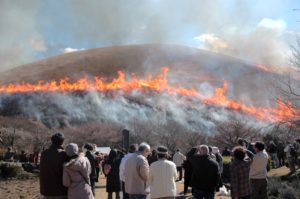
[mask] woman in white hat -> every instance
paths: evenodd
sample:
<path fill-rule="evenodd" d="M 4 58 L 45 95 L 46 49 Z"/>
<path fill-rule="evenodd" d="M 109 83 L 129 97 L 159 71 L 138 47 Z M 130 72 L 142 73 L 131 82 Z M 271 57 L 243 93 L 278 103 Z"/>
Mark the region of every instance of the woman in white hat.
<path fill-rule="evenodd" d="M 150 190 L 151 198 L 154 199 L 162 198 L 167 199 L 174 199 L 177 194 L 176 185 L 177 172 L 175 163 L 171 162 L 172 161 L 167 160 L 168 155 L 168 151 L 166 147 L 160 146 L 157 150 L 158 157 L 158 161 L 154 162 L 150 165 Z"/>
<path fill-rule="evenodd" d="M 78 154 L 78 148 L 77 144 L 71 143 L 66 146 L 65 150 L 68 157 L 68 161 L 64 164 L 63 171 L 63 185 L 67 187 L 68 187 L 68 198 L 71 199 L 94 199 L 94 197 L 91 189 L 89 175 L 91 171 L 91 167 L 89 161 L 85 156 L 84 158 L 84 154 Z"/>

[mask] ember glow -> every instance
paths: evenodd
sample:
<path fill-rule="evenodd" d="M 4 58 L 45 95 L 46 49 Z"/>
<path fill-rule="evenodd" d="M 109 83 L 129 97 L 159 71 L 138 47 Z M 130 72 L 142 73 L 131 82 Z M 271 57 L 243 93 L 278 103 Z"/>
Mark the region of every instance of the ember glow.
<path fill-rule="evenodd" d="M 156 77 L 149 76 L 146 78 L 133 77 L 127 80 L 125 73 L 120 71 L 118 73 L 118 77 L 109 82 L 105 82 L 102 77 L 96 77 L 92 80 L 86 77 L 80 79 L 74 82 L 72 82 L 67 78 L 57 81 L 53 80 L 48 82 L 42 80 L 35 84 L 23 83 L 19 83 L 4 85 L 0 85 L 0 92 L 10 94 L 17 93 L 40 92 L 64 92 L 87 91 L 95 91 L 99 92 L 114 91 L 121 91 L 127 93 L 137 90 L 143 92 L 150 90 L 162 93 L 167 93 L 174 96 L 183 96 L 199 100 L 203 104 L 230 109 L 231 110 L 242 112 L 254 117 L 259 120 L 270 122 L 289 121 L 296 117 L 299 118 L 299 110 L 294 109 L 291 102 L 285 102 L 282 100 L 278 100 L 276 107 L 256 107 L 244 104 L 232 99 L 228 99 L 226 95 L 227 89 L 227 82 L 224 81 L 223 86 L 215 89 L 213 96 L 206 96 L 202 94 L 194 88 L 177 87 L 168 83 L 167 76 L 169 69 L 165 67 L 161 69 L 161 71 Z"/>

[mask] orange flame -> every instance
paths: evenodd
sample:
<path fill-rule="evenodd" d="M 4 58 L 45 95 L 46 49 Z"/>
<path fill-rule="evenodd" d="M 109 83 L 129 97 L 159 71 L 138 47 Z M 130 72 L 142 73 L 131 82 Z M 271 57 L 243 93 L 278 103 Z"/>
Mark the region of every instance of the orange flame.
<path fill-rule="evenodd" d="M 268 66 L 261 64 L 256 64 L 256 68 L 257 66 L 258 68 L 267 72 L 272 73 L 273 72 Z"/>
<path fill-rule="evenodd" d="M 35 84 L 24 83 L 20 83 L 4 85 L 0 85 L 0 93 L 14 93 L 37 92 L 64 92 L 85 91 L 92 90 L 102 92 L 108 91 L 121 90 L 125 92 L 129 92 L 135 90 L 143 90 L 147 88 L 155 91 L 195 98 L 207 105 L 217 106 L 243 112 L 254 117 L 259 120 L 273 122 L 284 121 L 288 121 L 295 118 L 299 118 L 299 110 L 294 109 L 291 102 L 285 102 L 282 100 L 278 100 L 277 106 L 273 108 L 256 107 L 247 105 L 231 99 L 228 99 L 226 95 L 228 85 L 226 81 L 224 81 L 223 87 L 216 88 L 213 96 L 208 97 L 203 95 L 195 89 L 191 88 L 177 87 L 168 84 L 167 77 L 169 69 L 165 67 L 161 69 L 161 73 L 155 77 L 149 76 L 148 78 L 142 79 L 135 77 L 129 80 L 127 80 L 124 72 L 118 71 L 118 78 L 114 79 L 110 82 L 104 82 L 102 77 L 94 77 L 94 81 L 89 80 L 87 77 L 82 78 L 72 83 L 68 78 L 57 81 L 46 82 L 42 80 Z"/>

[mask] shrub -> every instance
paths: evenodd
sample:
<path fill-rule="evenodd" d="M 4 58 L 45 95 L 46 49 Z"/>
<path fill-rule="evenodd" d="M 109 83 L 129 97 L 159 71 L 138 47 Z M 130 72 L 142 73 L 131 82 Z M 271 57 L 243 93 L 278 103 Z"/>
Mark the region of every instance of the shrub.
<path fill-rule="evenodd" d="M 297 199 L 298 197 L 297 198 L 297 193 L 293 187 L 286 185 L 288 186 L 284 186 L 281 190 L 280 188 L 280 198 L 289 199 Z"/>
<path fill-rule="evenodd" d="M 6 178 L 11 178 L 16 177 L 22 173 L 23 171 L 22 165 L 18 163 L 8 162 L 1 162 L 0 165 L 1 177 Z"/>
<path fill-rule="evenodd" d="M 279 194 L 279 189 L 281 188 L 282 184 L 281 180 L 279 179 L 270 179 L 268 182 L 268 195 L 271 196 L 275 196 L 273 197 L 277 198 Z"/>

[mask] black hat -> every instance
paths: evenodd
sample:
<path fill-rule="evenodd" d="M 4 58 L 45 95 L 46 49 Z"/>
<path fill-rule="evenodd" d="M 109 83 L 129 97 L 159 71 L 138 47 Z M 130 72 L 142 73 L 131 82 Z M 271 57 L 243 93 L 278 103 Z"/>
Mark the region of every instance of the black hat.
<path fill-rule="evenodd" d="M 87 142 L 84 146 L 84 148 L 90 151 L 92 151 L 94 149 L 92 145 L 88 143 Z"/>
<path fill-rule="evenodd" d="M 64 139 L 64 135 L 61 133 L 58 133 L 54 134 L 51 138 L 52 143 L 56 145 L 61 145 L 63 143 Z"/>
<path fill-rule="evenodd" d="M 164 155 L 168 154 L 168 149 L 167 148 L 163 146 L 159 146 L 157 149 L 157 154 L 166 154 Z"/>

